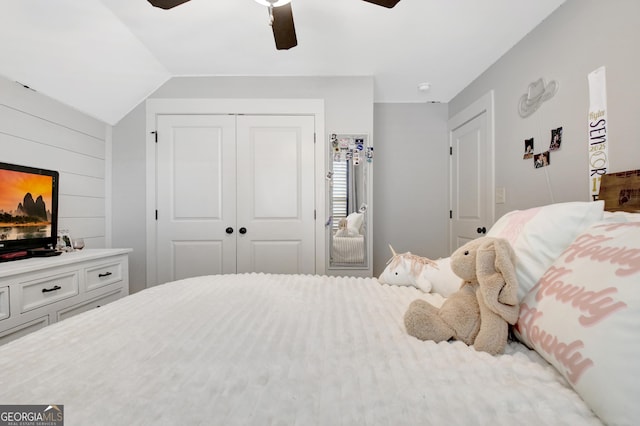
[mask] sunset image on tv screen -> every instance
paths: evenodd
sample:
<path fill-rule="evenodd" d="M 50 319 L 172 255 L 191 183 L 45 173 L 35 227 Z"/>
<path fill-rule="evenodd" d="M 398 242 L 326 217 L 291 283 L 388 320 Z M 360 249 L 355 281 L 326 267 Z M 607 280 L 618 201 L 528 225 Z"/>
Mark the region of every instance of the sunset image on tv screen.
<path fill-rule="evenodd" d="M 51 218 L 52 196 L 52 177 L 7 170 L 0 170 L 0 226 L 7 227 L 14 227 L 50 224 Z"/>

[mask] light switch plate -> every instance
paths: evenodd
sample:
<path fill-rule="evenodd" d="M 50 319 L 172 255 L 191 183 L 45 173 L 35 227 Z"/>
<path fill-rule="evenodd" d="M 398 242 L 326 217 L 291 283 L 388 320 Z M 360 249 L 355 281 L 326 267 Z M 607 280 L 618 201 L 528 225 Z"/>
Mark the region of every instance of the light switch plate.
<path fill-rule="evenodd" d="M 498 204 L 504 204 L 506 201 L 506 191 L 504 187 L 497 187 L 495 191 L 495 203 Z"/>

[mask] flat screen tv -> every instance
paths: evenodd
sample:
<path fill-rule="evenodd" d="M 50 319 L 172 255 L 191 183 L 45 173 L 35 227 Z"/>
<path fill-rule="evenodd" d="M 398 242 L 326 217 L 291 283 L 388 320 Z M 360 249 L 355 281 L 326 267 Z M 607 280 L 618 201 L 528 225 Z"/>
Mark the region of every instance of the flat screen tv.
<path fill-rule="evenodd" d="M 59 173 L 55 171 L 0 162 L 0 260 L 10 260 L 14 258 L 29 257 L 35 250 L 55 248 L 57 239 L 58 188 L 59 182 Z"/>

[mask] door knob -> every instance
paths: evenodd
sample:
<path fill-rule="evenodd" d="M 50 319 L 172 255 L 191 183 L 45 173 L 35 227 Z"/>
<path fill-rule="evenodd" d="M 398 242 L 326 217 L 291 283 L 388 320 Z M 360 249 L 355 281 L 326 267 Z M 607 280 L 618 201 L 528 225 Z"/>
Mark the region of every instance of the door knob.
<path fill-rule="evenodd" d="M 483 228 L 478 227 L 477 229 L 477 233 L 480 234 L 486 234 L 486 227 L 481 227 Z"/>
<path fill-rule="evenodd" d="M 232 234 L 234 230 L 232 227 L 227 227 L 225 231 L 228 234 Z"/>
<path fill-rule="evenodd" d="M 247 230 L 245 227 L 242 227 L 239 229 L 239 233 L 242 234 L 246 234 Z"/>

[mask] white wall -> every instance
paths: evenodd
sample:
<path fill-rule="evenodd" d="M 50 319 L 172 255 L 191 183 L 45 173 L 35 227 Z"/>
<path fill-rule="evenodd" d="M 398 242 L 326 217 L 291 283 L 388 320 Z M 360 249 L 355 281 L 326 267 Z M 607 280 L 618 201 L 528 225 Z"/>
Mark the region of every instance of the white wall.
<path fill-rule="evenodd" d="M 86 248 L 103 248 L 109 244 L 106 224 L 109 183 L 106 178 L 108 166 L 108 127 L 103 123 L 12 81 L 0 77 L 0 161 L 28 166 L 57 170 L 60 174 L 59 199 L 59 228 L 67 228 L 73 238 L 85 238 Z"/>
<path fill-rule="evenodd" d="M 173 78 L 157 90 L 150 98 L 235 98 L 325 99 L 325 116 L 327 135 L 331 132 L 340 133 L 371 133 L 373 129 L 373 77 L 363 77 L 191 77 Z"/>
<path fill-rule="evenodd" d="M 447 132 L 447 120 L 448 108 L 446 104 L 375 104 L 374 112 L 376 141 L 375 153 L 376 157 L 373 191 L 376 209 L 376 219 L 373 230 L 374 248 L 374 276 L 379 276 L 391 254 L 387 244 L 392 245 L 397 252 L 407 251 L 434 259 L 448 256 L 448 238 L 449 205 L 448 201 L 449 159 Z"/>
<path fill-rule="evenodd" d="M 637 99 L 640 94 L 640 50 L 637 45 L 640 38 L 640 2 L 636 0 L 599 1 L 595 0 L 569 0 L 477 79 L 452 100 L 449 105 L 449 117 L 453 116 L 491 89 L 495 92 L 496 187 L 506 187 L 506 203 L 496 205 L 496 218 L 509 211 L 561 201 L 589 200 L 587 115 L 589 106 L 588 74 L 602 65 L 606 66 L 607 76 L 609 136 L 609 163 L 611 172 L 640 168 L 640 104 Z M 559 90 L 555 97 L 545 103 L 530 117 L 523 119 L 517 113 L 518 100 L 526 91 L 529 84 L 541 77 L 559 82 Z M 550 129 L 563 126 L 563 139 L 561 151 L 551 153 L 551 166 L 535 170 L 531 162 L 522 160 L 525 139 L 535 137 L 536 153 L 549 147 Z"/>
<path fill-rule="evenodd" d="M 259 99 L 323 99 L 325 104 L 325 134 L 336 133 L 365 133 L 373 136 L 373 77 L 183 77 L 171 79 L 149 98 Z M 140 105 L 116 125 L 113 130 L 113 245 L 133 248 L 131 267 L 131 292 L 142 290 L 146 283 L 146 243 L 145 224 L 147 220 L 144 203 L 146 195 L 145 175 L 146 171 L 146 134 L 144 105 Z M 375 136 L 370 139 L 375 146 Z"/>
<path fill-rule="evenodd" d="M 144 103 L 141 103 L 117 124 L 112 131 L 112 243 L 114 247 L 124 247 L 133 249 L 129 256 L 130 294 L 146 288 L 146 241 L 144 235 L 146 219 L 146 206 L 145 183 L 146 175 L 145 114 Z"/>

